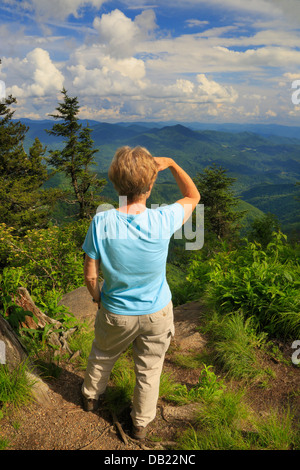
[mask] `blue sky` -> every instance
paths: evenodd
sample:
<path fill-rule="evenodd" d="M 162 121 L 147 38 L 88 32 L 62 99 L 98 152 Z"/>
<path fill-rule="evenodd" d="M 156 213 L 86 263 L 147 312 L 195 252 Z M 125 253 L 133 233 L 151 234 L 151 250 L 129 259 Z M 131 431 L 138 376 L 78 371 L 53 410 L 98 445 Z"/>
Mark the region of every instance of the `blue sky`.
<path fill-rule="evenodd" d="M 72 96 L 77 96 L 81 107 L 79 117 L 109 122 L 128 121 L 230 122 L 273 123 L 299 126 L 300 106 L 292 100 L 292 83 L 300 78 L 300 0 L 121 0 L 117 1 L 107 0 L 1 0 L 0 5 L 0 78 L 6 85 L 6 94 L 13 94 L 18 100 L 15 116 L 44 120 L 54 109 L 61 97 L 60 91 L 64 86 Z"/>

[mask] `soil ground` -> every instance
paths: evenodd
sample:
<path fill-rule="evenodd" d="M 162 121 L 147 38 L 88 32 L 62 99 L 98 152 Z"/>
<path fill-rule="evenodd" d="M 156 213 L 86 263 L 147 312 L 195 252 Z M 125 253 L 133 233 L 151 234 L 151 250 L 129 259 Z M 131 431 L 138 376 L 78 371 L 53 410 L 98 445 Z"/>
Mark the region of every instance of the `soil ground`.
<path fill-rule="evenodd" d="M 48 380 L 50 404 L 48 407 L 33 403 L 18 410 L 8 409 L 0 423 L 0 438 L 8 441 L 7 450 L 92 450 L 135 451 L 149 449 L 157 450 L 176 449 L 176 439 L 194 420 L 195 404 L 186 406 L 175 406 L 160 399 L 158 403 L 156 419 L 149 425 L 148 439 L 141 444 L 130 437 L 131 422 L 130 417 L 130 409 L 125 409 L 117 416 L 113 416 L 105 406 L 95 412 L 87 413 L 82 410 L 80 389 L 84 373 L 72 363 L 67 361 L 59 365 L 62 369 L 59 378 Z M 291 406 L 294 414 L 300 418 L 300 374 L 299 367 L 293 365 L 291 359 L 293 351 L 290 344 L 277 344 L 286 361 L 279 361 L 274 357 L 266 356 L 264 366 L 273 369 L 274 375 L 267 387 L 261 388 L 256 386 L 248 387 L 246 398 L 254 411 L 261 414 L 268 413 L 269 409 Z M 164 371 L 172 374 L 175 381 L 191 386 L 198 382 L 201 367 L 194 369 L 185 369 L 174 364 L 174 355 L 177 351 L 183 354 L 198 353 L 206 347 L 205 338 L 198 333 L 196 328 L 201 320 L 201 304 L 196 301 L 179 307 L 174 310 L 176 333 L 166 357 Z"/>

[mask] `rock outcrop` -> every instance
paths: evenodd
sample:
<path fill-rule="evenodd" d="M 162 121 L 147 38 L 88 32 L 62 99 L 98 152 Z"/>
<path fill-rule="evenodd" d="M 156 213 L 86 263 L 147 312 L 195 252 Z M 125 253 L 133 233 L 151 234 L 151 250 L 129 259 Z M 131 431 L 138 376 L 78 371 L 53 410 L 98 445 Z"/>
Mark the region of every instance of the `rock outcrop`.
<path fill-rule="evenodd" d="M 93 302 L 90 294 L 85 286 L 84 286 L 64 295 L 60 301 L 60 305 L 66 306 L 75 317 L 90 324 L 93 324 L 98 308 L 97 304 Z"/>

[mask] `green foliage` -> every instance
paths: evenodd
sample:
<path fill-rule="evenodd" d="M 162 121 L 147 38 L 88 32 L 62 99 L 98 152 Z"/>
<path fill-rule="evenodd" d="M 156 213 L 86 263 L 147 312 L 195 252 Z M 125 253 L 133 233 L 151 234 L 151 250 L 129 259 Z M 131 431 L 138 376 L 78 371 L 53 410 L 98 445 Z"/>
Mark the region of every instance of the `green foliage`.
<path fill-rule="evenodd" d="M 220 379 L 220 377 L 216 376 L 214 372 L 211 370 L 212 366 L 206 366 L 204 363 L 204 367 L 200 374 L 199 380 L 198 384 L 196 388 L 197 392 L 197 396 L 206 402 L 210 402 L 211 401 L 219 398 L 223 394 L 225 386 L 224 384 L 224 380 Z"/>
<path fill-rule="evenodd" d="M 192 351 L 187 354 L 175 353 L 172 356 L 172 362 L 176 365 L 185 369 L 196 369 L 202 366 L 203 360 L 203 354 L 198 354 Z"/>
<path fill-rule="evenodd" d="M 55 350 L 55 347 L 50 344 L 47 340 L 48 336 L 52 333 L 58 333 L 62 331 L 61 329 L 57 329 L 53 324 L 46 324 L 42 329 L 28 328 L 24 328 L 23 330 L 27 337 L 22 338 L 27 350 L 30 354 L 37 355 L 41 352 L 46 350 L 47 348 L 52 346 Z"/>
<path fill-rule="evenodd" d="M 289 409 L 285 412 L 281 412 L 273 408 L 268 415 L 258 420 L 255 424 L 255 432 L 250 435 L 252 444 L 255 448 L 267 450 L 290 450 L 298 446 L 300 442 L 299 437 L 299 431 L 295 430 L 294 423 L 294 417 Z"/>
<path fill-rule="evenodd" d="M 83 266 L 83 253 L 81 248 L 88 226 L 89 222 L 85 220 L 72 223 L 60 228 L 54 226 L 47 229 L 29 230 L 24 237 L 14 236 L 14 229 L 3 224 L 0 225 L 0 258 L 7 266 L 0 275 L 0 312 L 17 332 L 19 332 L 20 323 L 24 322 L 25 316 L 31 316 L 35 320 L 34 315 L 16 304 L 15 300 L 18 287 L 22 286 L 27 288 L 36 304 L 44 313 L 50 317 L 60 320 L 66 329 L 70 324 L 71 317 L 68 311 L 63 305 L 58 305 L 63 294 L 84 285 Z M 27 347 L 36 354 L 44 350 L 45 340 L 50 333 L 46 327 L 42 330 L 32 330 L 26 329 L 26 335 Z"/>
<path fill-rule="evenodd" d="M 24 309 L 20 306 L 15 303 L 15 298 L 17 294 L 17 289 L 20 285 L 20 281 L 21 275 L 20 271 L 13 268 L 5 268 L 0 276 L 0 312 L 3 316 L 8 322 L 15 331 L 19 331 L 19 324 L 25 320 L 25 316 L 29 316 L 36 320 L 32 312 L 28 311 Z"/>
<path fill-rule="evenodd" d="M 201 202 L 205 207 L 205 228 L 210 230 L 220 239 L 231 237 L 237 232 L 237 223 L 245 214 L 232 209 L 238 205 L 238 200 L 235 196 L 231 188 L 236 178 L 228 177 L 226 169 L 214 164 L 208 168 L 205 168 L 203 172 L 198 174 L 194 180 L 201 194 Z"/>
<path fill-rule="evenodd" d="M 290 450 L 299 448 L 299 428 L 294 417 L 289 410 L 280 412 L 271 408 L 267 416 L 254 416 L 250 407 L 243 402 L 243 391 L 236 392 L 227 390 L 216 401 L 203 403 L 198 412 L 198 421 L 196 427 L 191 427 L 180 436 L 178 440 L 179 445 L 178 448 L 182 450 L 264 450 Z"/>
<path fill-rule="evenodd" d="M 38 300 L 43 301 L 44 296 L 49 294 L 53 290 L 65 293 L 83 285 L 84 284 L 83 273 L 83 253 L 81 248 L 85 235 L 87 231 L 89 222 L 87 220 L 72 223 L 60 228 L 55 226 L 50 227 L 47 229 L 33 230 L 29 230 L 23 238 L 12 235 L 12 229 L 4 224 L 0 225 L 0 256 L 6 259 L 6 264 L 17 269 L 19 277 L 19 282 L 26 286 L 33 296 Z"/>
<path fill-rule="evenodd" d="M 121 355 L 114 365 L 112 370 L 111 377 L 113 382 L 113 386 L 107 389 L 105 397 L 108 407 L 116 413 L 121 412 L 124 408 L 130 404 L 135 384 L 135 376 L 133 360 L 131 354 L 131 347 L 126 352 Z"/>
<path fill-rule="evenodd" d="M 0 450 L 4 450 L 8 448 L 9 444 L 9 440 L 7 439 L 1 439 L 0 437 Z M 0 420 L 1 418 L 1 411 L 0 413 Z"/>
<path fill-rule="evenodd" d="M 94 155 L 97 151 L 93 146 L 93 141 L 91 138 L 91 129 L 88 127 L 82 128 L 82 126 L 78 121 L 79 106 L 77 97 L 72 98 L 68 96 L 67 91 L 63 88 L 62 93 L 64 97 L 64 101 L 58 105 L 56 109 L 58 113 L 50 116 L 60 121 L 53 125 L 52 130 L 46 131 L 51 135 L 64 138 L 65 147 L 61 150 L 51 150 L 48 160 L 49 164 L 56 169 L 64 173 L 70 181 L 75 199 L 75 201 L 79 206 L 79 218 L 82 219 L 88 217 L 95 213 L 96 208 L 99 203 L 99 199 L 98 195 L 105 183 L 105 180 L 98 180 L 96 172 L 91 172 L 90 167 L 95 164 Z"/>
<path fill-rule="evenodd" d="M 209 282 L 207 293 L 217 310 L 223 313 L 228 313 L 240 310 L 248 317 L 254 317 L 257 321 L 259 326 L 272 335 L 299 337 L 300 333 L 300 319 L 299 306 L 300 302 L 299 291 L 299 263 L 285 258 L 285 236 L 279 232 L 273 234 L 273 240 L 263 251 L 259 244 L 248 242 L 238 250 L 218 253 L 209 263 L 211 268 L 208 274 Z"/>
<path fill-rule="evenodd" d="M 199 379 L 198 384 L 188 389 L 188 387 L 184 384 L 174 382 L 170 374 L 163 373 L 161 377 L 160 388 L 160 396 L 166 400 L 180 405 L 197 402 L 203 402 L 201 401 L 209 402 L 218 398 L 223 392 L 225 386 L 222 380 L 216 376 L 214 372 L 210 370 L 212 366 L 206 366 L 204 363 Z"/>
<path fill-rule="evenodd" d="M 185 432 L 179 439 L 180 449 L 187 450 L 232 450 L 237 449 L 242 450 L 249 449 L 249 445 L 244 441 L 240 428 L 241 423 L 248 417 L 248 410 L 242 401 L 243 391 L 237 393 L 226 390 L 217 400 L 204 402 L 199 409 L 197 423 L 196 427 L 192 427 Z"/>
<path fill-rule="evenodd" d="M 208 274 L 211 269 L 211 267 L 209 263 L 205 252 L 206 248 L 205 246 L 204 250 L 199 251 L 195 252 L 195 253 L 190 262 L 188 267 L 187 274 L 187 281 L 191 283 L 195 291 L 196 291 L 201 295 L 207 288 Z"/>
<path fill-rule="evenodd" d="M 175 307 L 177 306 L 193 300 L 199 296 L 199 292 L 195 292 L 194 286 L 186 279 L 186 273 L 180 268 L 170 263 L 167 263 L 166 271 L 166 275 L 169 286 L 172 293 L 172 298 L 173 306 Z"/>
<path fill-rule="evenodd" d="M 22 406 L 27 404 L 31 401 L 32 397 L 31 389 L 34 383 L 29 377 L 27 373 L 28 371 L 28 366 L 26 362 L 20 364 L 14 369 L 10 371 L 6 365 L 0 365 L 0 402 L 2 406 L 6 404 L 11 404 L 17 407 Z"/>
<path fill-rule="evenodd" d="M 219 366 L 232 377 L 239 379 L 254 380 L 265 378 L 266 372 L 261 368 L 258 357 L 258 349 L 264 344 L 266 335 L 257 331 L 256 323 L 254 318 L 250 317 L 245 320 L 242 312 L 239 311 L 231 314 L 219 315 L 216 313 L 208 319 L 204 330 L 210 334 L 210 342 L 212 346 L 214 359 Z"/>
<path fill-rule="evenodd" d="M 273 232 L 277 231 L 278 233 L 280 227 L 277 218 L 272 214 L 268 213 L 259 218 L 255 219 L 252 223 L 249 231 L 248 236 L 249 241 L 254 241 L 258 243 L 265 249 L 270 242 L 271 244 L 273 237 Z"/>
<path fill-rule="evenodd" d="M 277 223 L 279 221 L 282 231 L 289 235 L 289 238 L 295 237 L 296 240 L 299 240 L 300 221 L 299 218 L 299 185 L 285 181 L 274 184 L 270 184 L 262 183 L 251 187 L 241 193 L 241 198 L 245 200 L 262 211 L 267 214 L 274 214 Z M 299 169 L 297 173 L 299 174 Z"/>
<path fill-rule="evenodd" d="M 241 421 L 247 417 L 248 413 L 247 407 L 243 404 L 242 399 L 244 393 L 243 389 L 237 392 L 227 390 L 217 400 L 212 403 L 210 401 L 206 402 L 206 406 L 202 408 L 198 416 L 198 423 L 203 426 L 217 427 L 224 426 L 237 426 Z"/>
<path fill-rule="evenodd" d="M 27 155 L 23 145 L 28 128 L 20 122 L 12 120 L 14 112 L 8 108 L 16 103 L 16 99 L 10 96 L 5 100 L 0 103 L 0 220 L 13 227 L 20 235 L 27 229 L 38 226 L 43 227 L 48 226 L 49 214 L 56 198 L 56 189 L 42 190 L 42 186 L 48 178 L 47 168 L 43 163 L 45 150 L 39 140 L 36 138 Z"/>
<path fill-rule="evenodd" d="M 80 369 L 85 370 L 87 366 L 88 359 L 91 349 L 92 343 L 94 339 L 94 331 L 90 328 L 89 328 L 87 324 L 84 323 L 77 325 L 77 330 L 70 337 L 68 341 L 68 345 L 73 352 L 80 351 L 80 356 L 76 360 L 77 365 Z"/>

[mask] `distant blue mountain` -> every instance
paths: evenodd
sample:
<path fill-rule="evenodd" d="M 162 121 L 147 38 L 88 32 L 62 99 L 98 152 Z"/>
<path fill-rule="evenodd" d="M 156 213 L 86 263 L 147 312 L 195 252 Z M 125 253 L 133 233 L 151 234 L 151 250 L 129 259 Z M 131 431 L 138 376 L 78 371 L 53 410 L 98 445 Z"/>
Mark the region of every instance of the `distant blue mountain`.
<path fill-rule="evenodd" d="M 273 124 L 240 124 L 236 123 L 220 124 L 190 123 L 189 126 L 191 129 L 198 130 L 213 130 L 223 132 L 239 133 L 244 132 L 249 132 L 257 134 L 268 137 L 273 136 L 285 137 L 295 139 L 300 139 L 300 127 L 294 126 L 288 126 Z"/>
<path fill-rule="evenodd" d="M 190 175 L 194 176 L 208 166 L 215 164 L 228 170 L 228 175 L 236 178 L 234 189 L 243 200 L 262 210 L 274 213 L 287 226 L 300 227 L 297 204 L 295 183 L 300 180 L 300 141 L 299 128 L 274 125 L 219 124 L 191 123 L 184 125 L 180 123 L 135 122 L 131 123 L 120 122 L 115 124 L 102 122 L 81 120 L 82 125 L 88 124 L 92 129 L 92 137 L 96 149 L 95 158 L 99 174 L 106 178 L 109 165 L 117 148 L 126 145 L 132 146 L 140 145 L 146 147 L 153 155 L 173 157 Z M 35 121 L 22 119 L 29 129 L 26 136 L 24 146 L 27 151 L 36 136 L 48 150 L 62 148 L 63 144 L 62 140 L 48 134 L 45 129 L 50 130 L 56 121 L 52 120 Z M 157 189 L 163 193 L 169 191 L 171 197 L 176 187 L 172 186 L 174 182 L 169 172 L 159 174 Z M 112 189 L 109 183 L 103 192 L 108 196 L 112 193 Z"/>
<path fill-rule="evenodd" d="M 211 123 L 189 122 L 183 122 L 179 123 L 175 121 L 168 121 L 166 122 L 136 122 L 134 125 L 149 128 L 158 128 L 174 126 L 180 124 L 192 130 L 212 130 L 222 132 L 234 133 L 249 132 L 265 136 L 276 136 L 300 139 L 300 126 L 289 126 L 274 124 L 260 124 L 242 123 L 244 124 L 236 123 Z M 119 125 L 126 127 L 133 124 L 129 123 L 120 122 Z"/>
<path fill-rule="evenodd" d="M 192 136 L 191 131 L 213 131 L 229 133 L 239 133 L 248 132 L 260 135 L 264 137 L 283 137 L 300 140 L 300 126 L 287 126 L 275 124 L 250 124 L 228 123 L 201 123 L 197 122 L 179 123 L 175 121 L 161 122 L 149 122 L 145 121 L 109 123 L 92 120 L 79 120 L 84 125 L 89 125 L 94 131 L 94 135 L 97 133 L 100 137 L 106 141 L 110 138 L 118 137 L 123 138 L 129 136 L 137 135 L 151 131 L 160 130 L 164 128 L 171 128 L 183 133 L 190 131 L 190 136 Z M 33 135 L 42 136 L 45 142 L 45 129 L 51 129 L 54 123 L 54 119 L 37 120 L 33 120 L 21 117 L 20 121 L 29 127 L 29 138 Z"/>

